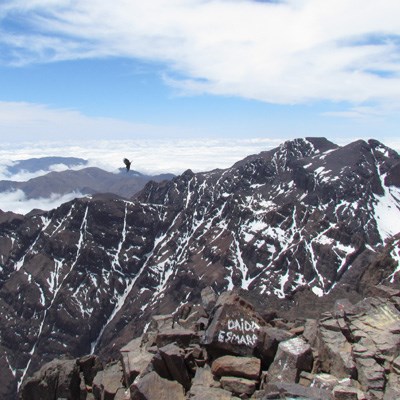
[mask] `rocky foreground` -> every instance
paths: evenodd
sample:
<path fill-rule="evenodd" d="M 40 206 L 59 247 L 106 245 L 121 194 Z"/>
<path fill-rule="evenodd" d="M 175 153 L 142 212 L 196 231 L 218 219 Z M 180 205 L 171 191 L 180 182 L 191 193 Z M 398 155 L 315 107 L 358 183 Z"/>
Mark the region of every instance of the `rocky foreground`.
<path fill-rule="evenodd" d="M 236 292 L 225 292 L 218 298 L 209 286 L 202 291 L 202 305 L 184 304 L 175 314 L 154 316 L 145 334 L 133 340 L 120 350 L 120 359 L 110 360 L 105 366 L 97 355 L 90 355 L 71 360 L 65 359 L 55 360 L 45 365 L 22 385 L 20 392 L 21 400 L 74 399 L 190 400 L 257 399 L 278 399 L 291 398 L 335 400 L 395 400 L 400 398 L 400 290 L 380 285 L 371 292 L 372 296 L 352 305 L 348 299 L 337 300 L 333 311 L 325 313 L 318 319 L 285 320 L 268 310 L 261 314 L 246 300 Z"/>

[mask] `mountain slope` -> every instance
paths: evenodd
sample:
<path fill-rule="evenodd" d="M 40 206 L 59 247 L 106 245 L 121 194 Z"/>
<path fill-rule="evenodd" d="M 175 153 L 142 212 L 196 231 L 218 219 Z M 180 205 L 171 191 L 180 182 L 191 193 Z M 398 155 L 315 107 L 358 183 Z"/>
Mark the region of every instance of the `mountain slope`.
<path fill-rule="evenodd" d="M 170 181 L 148 183 L 142 191 L 130 200 L 110 195 L 98 195 L 64 204 L 55 210 L 22 217 L 8 213 L 0 214 L 0 293 L 1 333 L 0 364 L 3 368 L 1 396 L 10 399 L 24 377 L 48 360 L 65 353 L 77 357 L 100 348 L 103 355 L 110 355 L 123 343 L 140 334 L 153 313 L 169 313 L 188 301 L 196 302 L 202 288 L 211 284 L 218 293 L 236 287 L 249 291 L 254 299 L 292 298 L 305 289 L 311 296 L 331 296 L 343 289 L 362 292 L 377 282 L 398 280 L 399 238 L 392 236 L 400 232 L 400 189 L 396 176 L 400 159 L 398 154 L 376 141 L 357 141 L 341 148 L 321 137 L 288 141 L 276 149 L 246 158 L 228 169 L 195 174 L 189 170 Z M 374 271 L 376 264 L 381 272 L 377 275 Z M 8 380 L 15 386 L 6 387 Z"/>

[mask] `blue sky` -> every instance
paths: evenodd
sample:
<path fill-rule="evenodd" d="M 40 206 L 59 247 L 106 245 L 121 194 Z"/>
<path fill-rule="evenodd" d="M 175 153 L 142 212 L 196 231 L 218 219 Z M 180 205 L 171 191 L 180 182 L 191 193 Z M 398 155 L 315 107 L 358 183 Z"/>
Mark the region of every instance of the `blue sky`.
<path fill-rule="evenodd" d="M 0 134 L 3 142 L 19 143 L 44 141 L 131 140 L 213 139 L 228 140 L 261 139 L 282 140 L 306 136 L 323 136 L 340 143 L 359 138 L 376 138 L 400 150 L 400 18 L 400 2 L 389 0 L 382 2 L 367 0 L 294 0 L 278 1 L 228 0 L 116 0 L 109 2 L 98 0 L 3 0 L 0 5 Z"/>

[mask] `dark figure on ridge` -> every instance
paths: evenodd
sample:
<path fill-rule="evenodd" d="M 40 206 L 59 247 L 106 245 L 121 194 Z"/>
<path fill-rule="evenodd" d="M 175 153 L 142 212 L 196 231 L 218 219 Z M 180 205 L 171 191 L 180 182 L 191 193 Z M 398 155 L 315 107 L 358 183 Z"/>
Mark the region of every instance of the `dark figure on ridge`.
<path fill-rule="evenodd" d="M 131 160 L 130 162 L 127 158 L 124 158 L 123 161 L 126 167 L 127 172 L 129 172 L 131 164 Z"/>

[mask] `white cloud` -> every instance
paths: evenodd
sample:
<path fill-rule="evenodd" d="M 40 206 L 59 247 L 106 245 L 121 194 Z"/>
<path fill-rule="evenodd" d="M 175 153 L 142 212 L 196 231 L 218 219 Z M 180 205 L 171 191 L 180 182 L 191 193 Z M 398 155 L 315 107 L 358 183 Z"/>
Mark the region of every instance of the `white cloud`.
<path fill-rule="evenodd" d="M 21 190 L 15 190 L 17 191 L 5 192 L 1 193 L 0 200 L 0 209 L 4 211 L 12 211 L 19 214 L 25 214 L 29 212 L 34 209 L 49 210 L 56 208 L 62 204 L 71 200 L 78 197 L 83 197 L 82 193 L 75 192 L 63 195 L 54 194 L 49 198 L 27 199 L 25 193 Z"/>
<path fill-rule="evenodd" d="M 143 124 L 136 124 L 131 122 L 118 119 L 101 117 L 94 117 L 88 116 L 76 110 L 53 108 L 45 105 L 23 102 L 8 102 L 0 101 L 0 127 L 2 134 L 2 140 L 12 142 L 16 137 L 18 141 L 24 140 L 27 141 L 37 141 L 44 140 L 55 137 L 59 140 L 69 140 L 72 132 L 76 138 L 78 137 L 88 140 L 93 139 L 110 139 L 114 137 L 125 138 L 131 138 L 132 136 L 145 137 L 155 135 L 160 132 L 178 132 L 178 128 L 165 126 L 161 127 L 153 125 Z"/>
<path fill-rule="evenodd" d="M 25 30 L 1 31 L 0 41 L 8 50 L 3 56 L 15 63 L 43 62 L 68 59 L 119 56 L 161 61 L 169 67 L 166 81 L 184 92 L 203 92 L 221 95 L 233 95 L 275 103 L 289 104 L 321 100 L 350 102 L 356 104 L 371 101 L 382 104 L 400 101 L 400 66 L 399 47 L 400 25 L 400 1 L 386 0 L 382 3 L 374 0 L 291 0 L 270 3 L 247 0 L 116 0 L 110 3 L 99 0 L 71 1 L 31 0 L 5 1 L 0 7 L 0 16 L 6 21 L 16 16 Z"/>

